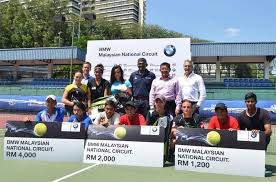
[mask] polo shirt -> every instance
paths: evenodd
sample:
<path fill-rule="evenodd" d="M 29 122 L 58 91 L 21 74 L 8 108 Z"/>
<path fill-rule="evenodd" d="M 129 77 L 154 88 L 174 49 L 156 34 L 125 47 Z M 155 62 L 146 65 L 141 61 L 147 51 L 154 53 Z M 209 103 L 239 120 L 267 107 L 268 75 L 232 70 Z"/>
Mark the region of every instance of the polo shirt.
<path fill-rule="evenodd" d="M 64 114 L 64 110 L 61 108 L 55 108 L 54 110 L 54 114 L 50 115 L 47 110 L 48 109 L 45 109 L 41 111 L 37 114 L 35 118 L 35 122 L 63 122 Z"/>
<path fill-rule="evenodd" d="M 103 79 L 101 81 L 99 85 L 96 84 L 96 80 L 94 79 L 90 80 L 89 80 L 87 85 L 91 92 L 91 101 L 92 101 L 101 97 L 105 97 L 104 96 L 105 89 L 110 89 L 110 84 L 107 80 Z"/>
<path fill-rule="evenodd" d="M 239 126 L 238 122 L 234 117 L 230 116 L 228 116 L 228 121 L 226 123 L 222 124 L 218 121 L 218 117 L 217 116 L 213 116 L 213 118 L 212 116 L 209 122 L 208 129 L 227 129 L 231 128 L 235 130 L 239 130 Z"/>
<path fill-rule="evenodd" d="M 156 78 L 154 73 L 151 72 L 146 69 L 144 74 L 142 74 L 138 71 L 133 72 L 130 76 L 129 80 L 132 86 L 132 89 L 134 98 L 137 97 L 149 97 L 149 93 L 151 88 L 152 81 Z"/>
<path fill-rule="evenodd" d="M 119 125 L 146 125 L 146 122 L 144 116 L 140 114 L 136 113 L 135 112 L 136 116 L 136 120 L 134 121 L 129 120 L 129 118 L 127 114 L 123 115 L 119 118 L 120 122 Z"/>
<path fill-rule="evenodd" d="M 87 129 L 90 123 L 91 124 L 92 124 L 92 120 L 90 118 L 87 114 L 84 114 L 81 120 L 78 120 L 76 115 L 71 115 L 69 119 L 68 118 L 68 122 L 80 122 L 85 124 L 85 128 Z"/>

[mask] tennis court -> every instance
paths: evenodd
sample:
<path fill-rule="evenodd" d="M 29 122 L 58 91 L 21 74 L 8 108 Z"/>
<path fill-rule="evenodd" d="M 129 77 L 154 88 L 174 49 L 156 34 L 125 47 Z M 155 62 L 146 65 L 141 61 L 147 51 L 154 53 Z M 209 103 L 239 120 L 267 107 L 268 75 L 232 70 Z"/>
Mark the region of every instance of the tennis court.
<path fill-rule="evenodd" d="M 26 181 L 31 182 L 62 181 L 114 181 L 112 182 L 131 181 L 133 182 L 138 181 L 158 181 L 162 182 L 183 180 L 188 181 L 190 180 L 195 181 L 200 181 L 204 180 L 205 182 L 212 181 L 219 181 L 223 180 L 225 182 L 241 181 L 245 182 L 254 181 L 261 181 L 272 182 L 276 181 L 276 154 L 267 154 L 266 160 L 267 168 L 273 173 L 265 178 L 248 177 L 213 174 L 202 173 L 182 171 L 176 171 L 173 166 L 169 164 L 162 168 L 139 167 L 125 166 L 100 165 L 79 163 L 59 162 L 35 161 L 21 161 L 3 160 L 3 136 L 4 130 L 0 130 L 0 167 L 1 181 L 10 182 Z"/>

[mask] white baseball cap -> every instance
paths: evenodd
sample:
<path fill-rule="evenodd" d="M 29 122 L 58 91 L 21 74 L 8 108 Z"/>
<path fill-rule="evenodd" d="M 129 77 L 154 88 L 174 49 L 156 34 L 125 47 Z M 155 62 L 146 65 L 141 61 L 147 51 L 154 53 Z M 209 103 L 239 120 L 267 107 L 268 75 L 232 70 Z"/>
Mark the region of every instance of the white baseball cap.
<path fill-rule="evenodd" d="M 49 95 L 46 97 L 46 101 L 50 98 L 55 101 L 56 101 L 56 96 L 54 95 Z"/>

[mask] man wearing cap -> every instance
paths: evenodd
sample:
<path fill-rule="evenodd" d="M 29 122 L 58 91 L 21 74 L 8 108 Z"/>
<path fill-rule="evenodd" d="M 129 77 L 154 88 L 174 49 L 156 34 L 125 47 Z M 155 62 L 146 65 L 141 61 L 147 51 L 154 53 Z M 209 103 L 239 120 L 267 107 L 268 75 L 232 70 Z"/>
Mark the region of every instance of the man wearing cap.
<path fill-rule="evenodd" d="M 46 109 L 43 110 L 38 113 L 35 118 L 35 122 L 63 122 L 64 114 L 64 110 L 56 107 L 57 102 L 56 100 L 56 96 L 52 95 L 50 95 L 46 97 Z"/>
<path fill-rule="evenodd" d="M 224 129 L 231 130 L 229 131 L 235 130 L 239 130 L 239 126 L 238 122 L 234 117 L 230 116 L 228 116 L 228 111 L 226 105 L 223 103 L 217 103 L 215 109 L 216 116 L 211 117 L 210 121 L 209 122 L 208 129 L 218 129 L 216 130 Z"/>
<path fill-rule="evenodd" d="M 206 96 L 206 91 L 204 83 L 202 77 L 199 75 L 194 73 L 193 70 L 193 62 L 190 60 L 185 60 L 184 63 L 184 76 L 183 76 L 178 79 L 180 86 L 182 94 L 182 99 L 190 100 L 192 103 L 193 107 L 193 111 L 199 114 L 199 109 L 203 101 L 205 100 Z"/>
<path fill-rule="evenodd" d="M 147 62 L 145 58 L 139 58 L 137 63 L 138 69 L 138 71 L 133 72 L 130 76 L 129 80 L 132 86 L 133 100 L 134 98 L 135 103 L 137 106 L 137 111 L 145 117 L 146 117 L 148 110 L 150 109 L 149 104 L 149 93 L 151 89 L 151 85 L 153 80 L 156 78 L 154 73 L 151 72 L 147 69 L 145 68 L 148 66 Z"/>
<path fill-rule="evenodd" d="M 271 122 L 269 114 L 267 110 L 260 108 L 256 107 L 257 99 L 257 98 L 256 94 L 250 92 L 245 95 L 245 98 L 246 110 L 240 113 L 238 119 L 241 131 L 242 130 L 249 130 L 255 132 L 264 131 L 266 138 L 266 145 L 267 147 L 270 141 L 270 137 L 272 133 L 271 126 Z"/>
<path fill-rule="evenodd" d="M 165 108 L 166 100 L 164 96 L 160 95 L 157 95 L 154 102 L 154 109 L 153 111 L 149 111 L 146 118 L 147 124 L 147 125 L 160 126 L 164 127 L 165 128 L 169 125 L 171 120 L 172 120 L 172 116 L 169 113 Z"/>
<path fill-rule="evenodd" d="M 146 122 L 144 116 L 138 113 L 137 114 L 137 109 L 133 101 L 130 101 L 126 103 L 124 107 L 125 107 L 125 110 L 126 114 L 121 116 L 119 119 L 120 122 L 118 123 L 121 125 L 146 125 Z"/>

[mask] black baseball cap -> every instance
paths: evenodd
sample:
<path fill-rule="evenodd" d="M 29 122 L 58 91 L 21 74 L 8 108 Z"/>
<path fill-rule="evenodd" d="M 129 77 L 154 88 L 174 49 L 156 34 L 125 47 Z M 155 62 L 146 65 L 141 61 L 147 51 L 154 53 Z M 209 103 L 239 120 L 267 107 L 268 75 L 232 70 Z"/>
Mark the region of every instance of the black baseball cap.
<path fill-rule="evenodd" d="M 136 108 L 136 106 L 134 102 L 132 101 L 128 101 L 125 105 L 125 107 L 130 106 Z"/>
<path fill-rule="evenodd" d="M 227 106 L 223 103 L 217 103 L 215 107 L 215 110 L 220 109 L 227 110 Z"/>

